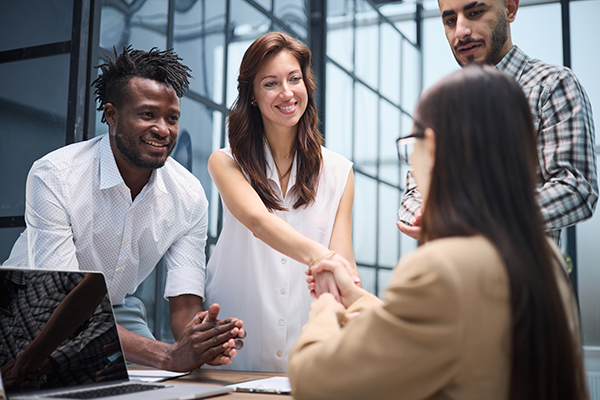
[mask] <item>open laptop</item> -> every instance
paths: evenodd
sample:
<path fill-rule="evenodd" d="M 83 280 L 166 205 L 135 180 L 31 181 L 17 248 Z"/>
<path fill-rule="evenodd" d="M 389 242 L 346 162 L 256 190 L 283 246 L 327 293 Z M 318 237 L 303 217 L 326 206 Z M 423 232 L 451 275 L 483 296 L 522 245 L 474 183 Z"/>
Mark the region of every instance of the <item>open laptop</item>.
<path fill-rule="evenodd" d="M 106 399 L 125 400 L 136 399 L 153 400 L 206 398 L 231 392 L 232 388 L 222 386 L 202 384 L 180 384 L 133 382 L 129 379 L 112 307 L 103 274 L 98 272 L 63 271 L 22 268 L 0 267 L 0 389 L 8 400 L 54 399 Z M 10 375 L 16 359 L 24 354 L 30 356 L 33 365 L 39 365 L 37 374 L 16 378 Z"/>

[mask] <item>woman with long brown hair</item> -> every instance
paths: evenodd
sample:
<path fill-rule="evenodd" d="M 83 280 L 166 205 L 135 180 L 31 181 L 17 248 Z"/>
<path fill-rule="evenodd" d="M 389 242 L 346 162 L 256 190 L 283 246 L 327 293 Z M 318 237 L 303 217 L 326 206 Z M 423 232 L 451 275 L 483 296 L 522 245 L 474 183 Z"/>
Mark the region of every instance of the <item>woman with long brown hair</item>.
<path fill-rule="evenodd" d="M 243 348 L 228 368 L 242 370 L 285 371 L 290 348 L 299 335 L 306 320 L 312 299 L 304 284 L 306 267 L 328 259 L 341 262 L 358 281 L 358 272 L 353 256 L 351 237 L 351 219 L 354 190 L 352 165 L 347 159 L 324 148 L 322 136 L 318 130 L 318 119 L 314 96 L 315 86 L 310 65 L 311 53 L 307 47 L 291 36 L 278 32 L 271 32 L 254 41 L 243 56 L 238 81 L 238 97 L 229 115 L 229 148 L 214 152 L 209 159 L 209 172 L 219 191 L 224 204 L 225 216 L 223 229 L 207 267 L 206 302 L 220 304 L 222 317 L 229 315 L 242 319 L 247 333 Z M 317 276 L 317 293 L 329 292 L 339 295 L 332 273 L 326 272 Z"/>
<path fill-rule="evenodd" d="M 313 304 L 310 318 L 290 357 L 289 374 L 295 399 L 341 398 L 472 399 L 584 399 L 588 397 L 585 382 L 576 303 L 559 249 L 545 236 L 540 211 L 535 198 L 536 139 L 530 109 L 522 90 L 512 78 L 493 68 L 473 65 L 449 75 L 424 93 L 415 108 L 413 134 L 398 140 L 399 155 L 405 155 L 406 146 L 415 146 L 410 161 L 424 200 L 422 227 L 426 244 L 401 260 L 382 301 L 351 284 L 348 275 L 334 262 L 326 261 L 315 267 L 315 273 L 325 269 L 334 272 L 342 297 L 343 306 L 325 293 Z"/>

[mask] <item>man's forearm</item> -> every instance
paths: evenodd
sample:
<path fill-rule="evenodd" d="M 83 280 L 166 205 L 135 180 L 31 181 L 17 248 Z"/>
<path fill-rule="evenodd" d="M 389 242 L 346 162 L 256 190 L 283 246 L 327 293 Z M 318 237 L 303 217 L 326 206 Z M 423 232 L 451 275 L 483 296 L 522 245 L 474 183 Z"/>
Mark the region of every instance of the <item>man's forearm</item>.
<path fill-rule="evenodd" d="M 598 197 L 597 189 L 593 187 L 587 182 L 579 182 L 579 185 L 574 187 L 563 182 L 577 182 L 570 174 L 564 181 L 556 182 L 546 182 L 542 187 L 538 189 L 538 201 L 540 206 L 542 217 L 548 231 L 558 230 L 573 225 L 586 219 L 592 216 Z"/>
<path fill-rule="evenodd" d="M 148 338 L 134 333 L 124 328 L 120 325 L 117 325 L 125 359 L 129 362 L 165 370 L 173 370 L 173 361 L 170 356 L 169 348 L 171 344 Z"/>
<path fill-rule="evenodd" d="M 196 315 L 198 313 L 203 311 L 203 305 L 202 298 L 198 296 L 189 294 L 186 294 L 174 297 L 169 297 L 170 319 L 171 330 L 176 341 L 180 339 L 187 325 Z"/>

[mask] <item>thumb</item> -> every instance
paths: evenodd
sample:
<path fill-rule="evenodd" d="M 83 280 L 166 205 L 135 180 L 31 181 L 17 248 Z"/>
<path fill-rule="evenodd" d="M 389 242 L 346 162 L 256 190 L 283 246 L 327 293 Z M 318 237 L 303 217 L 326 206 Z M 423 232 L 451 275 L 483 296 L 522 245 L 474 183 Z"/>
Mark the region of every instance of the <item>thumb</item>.
<path fill-rule="evenodd" d="M 209 307 L 206 316 L 203 321 L 204 322 L 212 322 L 217 320 L 218 319 L 218 315 L 220 311 L 220 306 L 216 303 L 215 303 L 210 306 Z"/>

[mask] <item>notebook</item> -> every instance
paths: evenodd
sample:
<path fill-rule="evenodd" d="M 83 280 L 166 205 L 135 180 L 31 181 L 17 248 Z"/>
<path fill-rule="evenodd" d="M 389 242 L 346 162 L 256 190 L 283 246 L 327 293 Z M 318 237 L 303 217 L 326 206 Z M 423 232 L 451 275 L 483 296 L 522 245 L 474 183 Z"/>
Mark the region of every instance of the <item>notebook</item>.
<path fill-rule="evenodd" d="M 202 384 L 180 384 L 133 382 L 129 379 L 112 307 L 103 274 L 95 272 L 43 270 L 37 269 L 0 267 L 0 399 L 2 395 L 9 400 L 34 399 L 110 399 L 121 400 L 140 399 L 149 400 L 205 398 L 231 392 L 232 388 L 222 386 Z M 35 374 L 16 379 L 11 372 L 17 358 L 23 356 L 22 360 L 27 358 L 24 353 L 31 357 L 33 365 L 40 365 Z"/>

